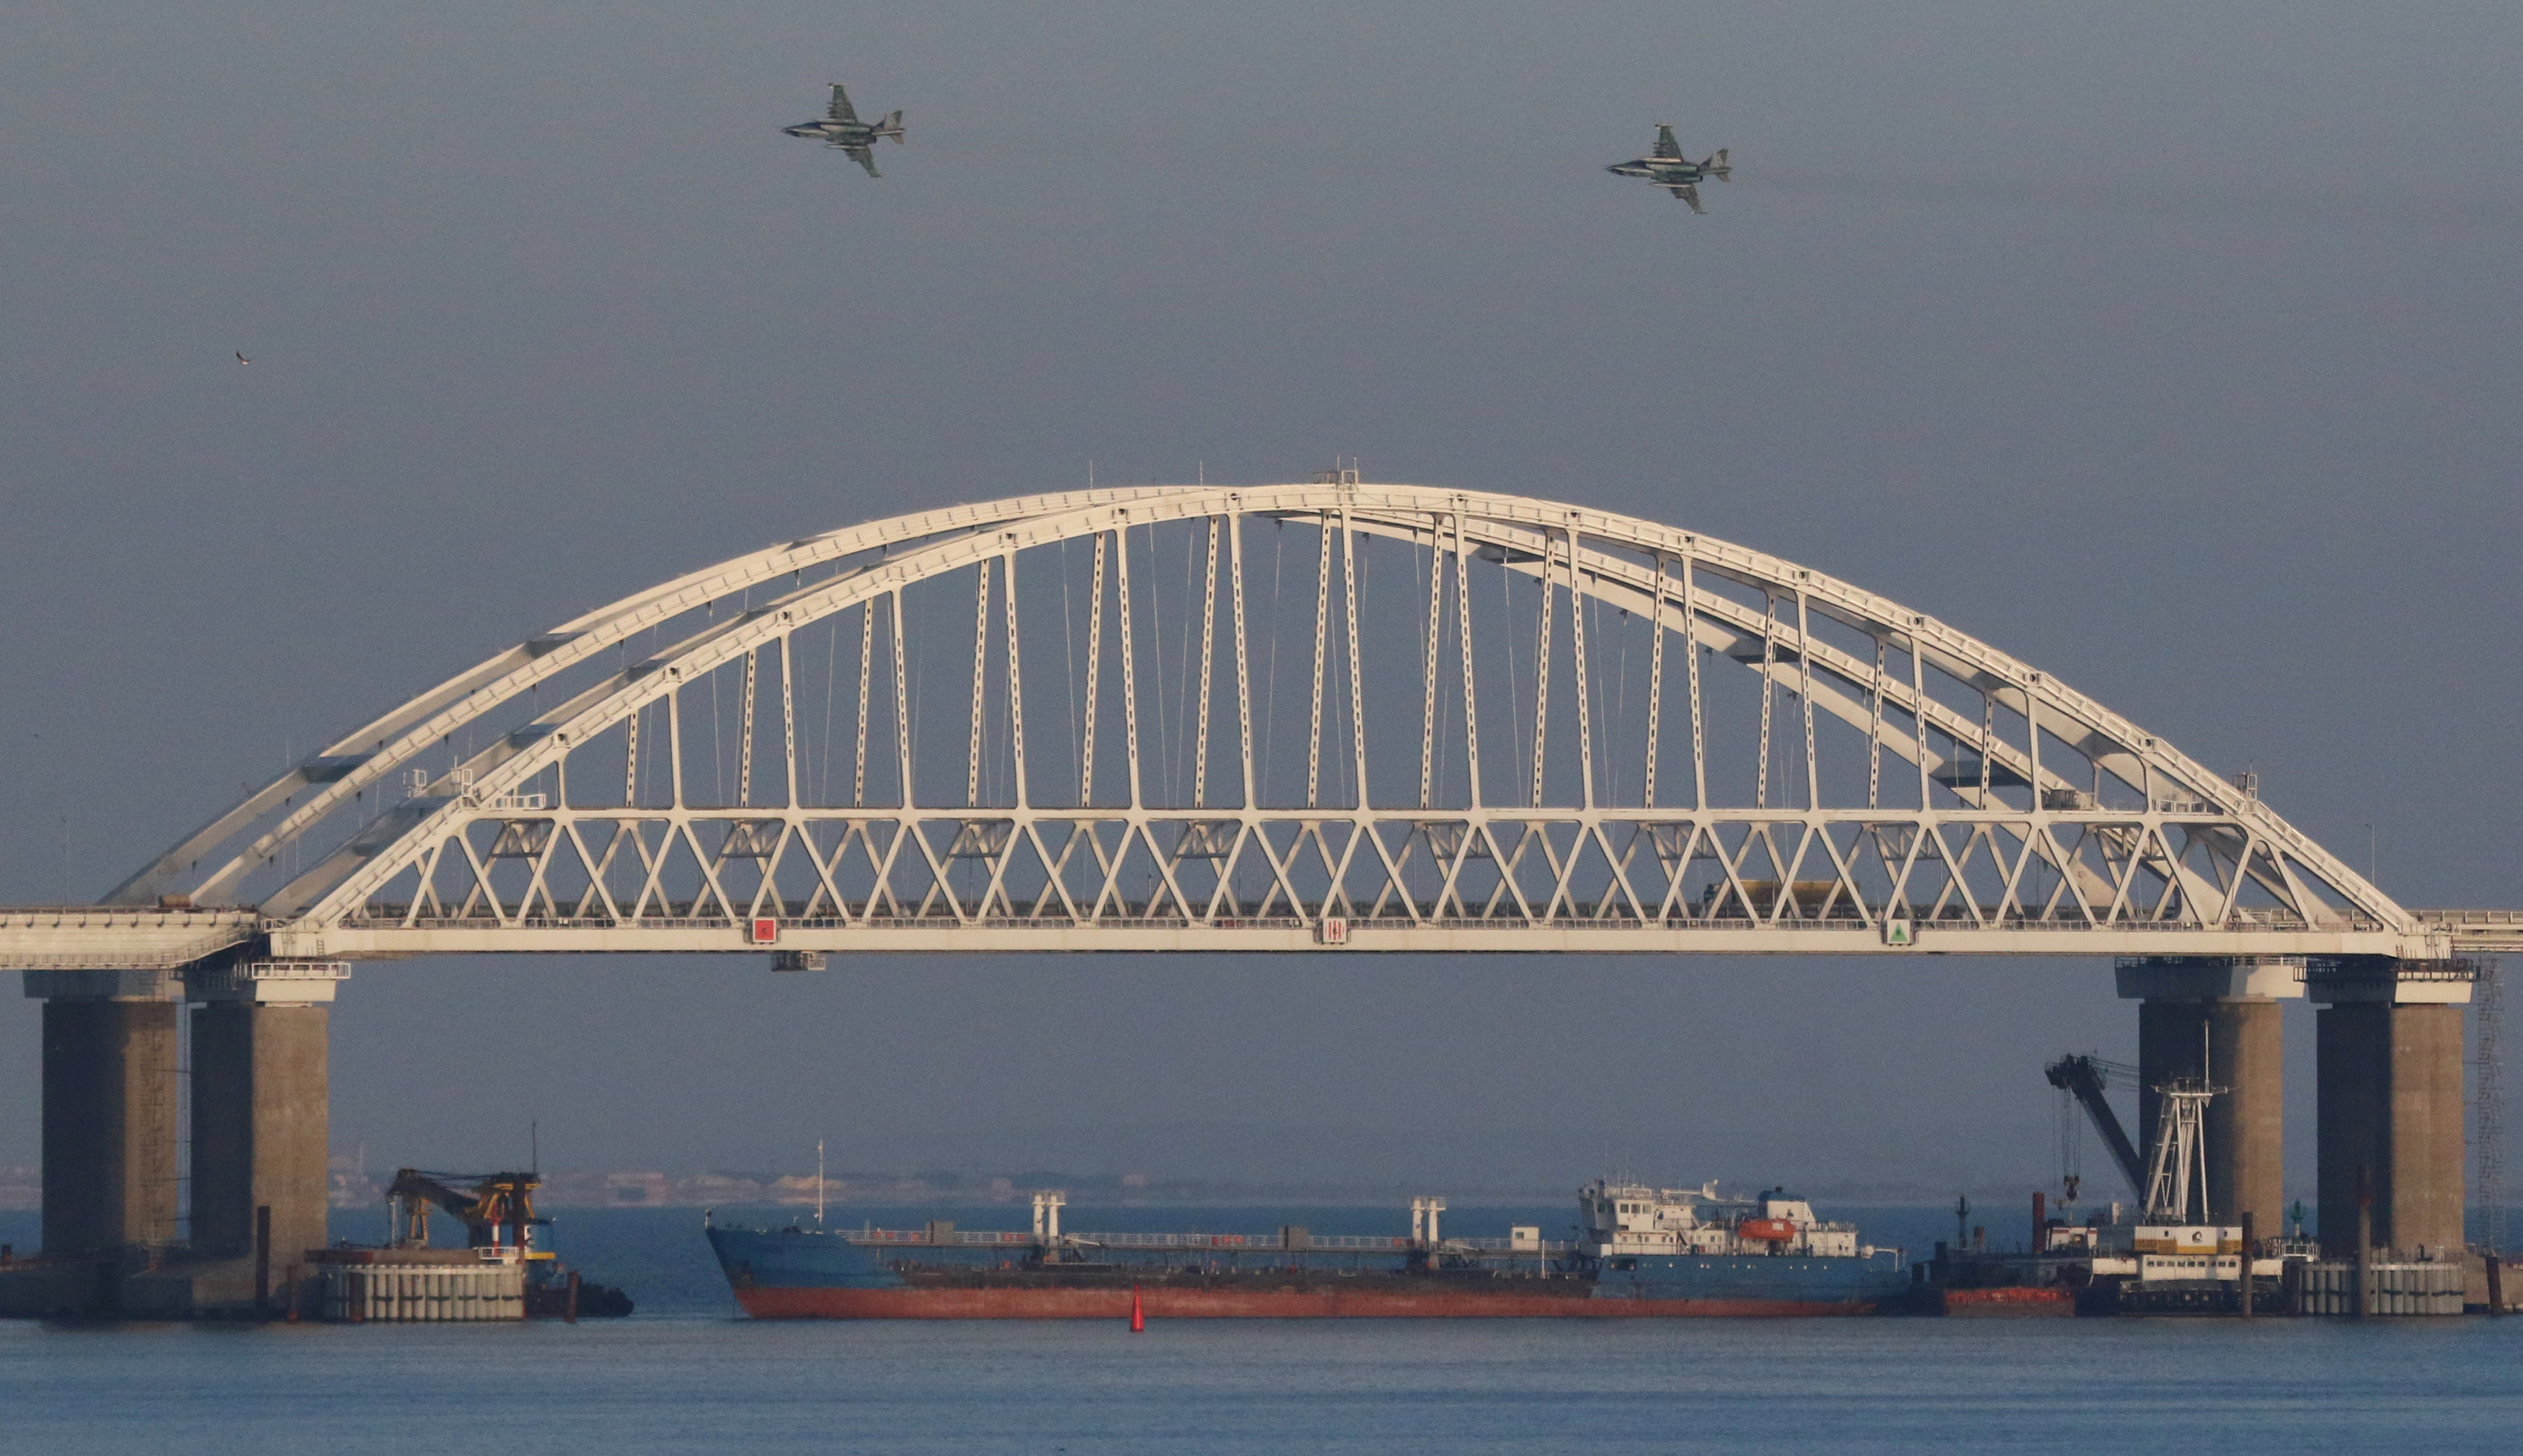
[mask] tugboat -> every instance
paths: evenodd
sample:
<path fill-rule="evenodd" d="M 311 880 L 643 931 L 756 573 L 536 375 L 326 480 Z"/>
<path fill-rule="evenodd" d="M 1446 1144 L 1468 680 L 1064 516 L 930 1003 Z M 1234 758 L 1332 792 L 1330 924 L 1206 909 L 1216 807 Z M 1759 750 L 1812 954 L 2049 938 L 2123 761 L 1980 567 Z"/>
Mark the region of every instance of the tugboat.
<path fill-rule="evenodd" d="M 1906 1308 L 1912 1281 L 1901 1250 L 1861 1244 L 1854 1224 L 1819 1221 L 1810 1203 L 1780 1187 L 1742 1198 L 1721 1198 L 1713 1182 L 1694 1190 L 1664 1190 L 1599 1181 L 1580 1193 L 1582 1267 L 1590 1264 L 1596 1297 L 1680 1306 L 1654 1313 L 1766 1315 L 1894 1312 Z"/>

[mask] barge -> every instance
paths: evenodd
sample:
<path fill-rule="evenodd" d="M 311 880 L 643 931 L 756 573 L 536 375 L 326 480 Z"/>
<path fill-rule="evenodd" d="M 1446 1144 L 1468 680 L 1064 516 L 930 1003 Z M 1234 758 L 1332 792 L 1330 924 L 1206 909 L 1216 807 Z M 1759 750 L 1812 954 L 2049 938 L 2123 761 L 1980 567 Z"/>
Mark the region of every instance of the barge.
<path fill-rule="evenodd" d="M 1064 1194 L 1035 1193 L 1031 1231 L 967 1231 L 938 1220 L 911 1230 L 741 1229 L 704 1226 L 738 1305 L 752 1318 L 937 1319 L 1119 1319 L 1142 1307 L 1147 1318 L 1572 1318 L 1864 1315 L 1908 1307 L 1912 1279 L 1901 1249 L 1861 1245 L 1854 1226 L 1818 1220 L 1809 1203 L 1779 1189 L 1745 1198 L 1598 1181 L 1582 1190 L 1573 1240 L 1545 1241 L 1538 1226 L 1515 1227 L 1506 1239 L 1445 1239 L 1439 1229 L 1443 1199 L 1413 1199 L 1408 1237 L 1325 1237 L 1292 1224 L 1267 1234 L 1062 1232 Z"/>

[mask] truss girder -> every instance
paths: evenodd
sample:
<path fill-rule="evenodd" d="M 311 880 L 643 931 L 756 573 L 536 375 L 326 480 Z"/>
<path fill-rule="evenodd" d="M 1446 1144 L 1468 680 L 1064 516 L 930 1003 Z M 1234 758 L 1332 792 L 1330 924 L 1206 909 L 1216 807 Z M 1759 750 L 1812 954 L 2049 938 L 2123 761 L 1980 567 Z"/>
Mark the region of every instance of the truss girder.
<path fill-rule="evenodd" d="M 1890 918 L 1949 929 L 2371 937 L 2420 934 L 2410 915 L 2259 801 L 2083 694 L 1947 625 L 1805 567 L 1669 526 L 1525 497 L 1399 486 L 1151 487 L 1046 494 L 895 518 L 758 551 L 628 597 L 501 652 L 343 736 L 188 835 L 110 897 L 133 905 L 171 891 L 213 904 L 278 870 L 261 910 L 285 928 L 618 930 L 769 916 L 857 930 L 915 924 L 1078 932 L 1273 921 L 1492 931 L 1628 925 L 1689 950 L 1714 930 L 1881 929 Z M 1084 779 L 1092 793 L 1093 738 L 1107 650 L 1119 650 L 1129 803 L 1062 804 L 1040 763 L 1025 770 L 1026 681 L 1018 655 L 1020 556 L 1071 541 L 1094 543 Z M 964 803 L 803 806 L 791 637 L 857 610 L 855 801 L 866 794 L 876 621 L 886 617 L 899 783 L 912 783 L 912 724 L 964 745 Z M 1248 661 L 1245 526 L 1273 520 L 1320 530 L 1315 579 L 1282 608 L 1314 642 L 1308 803 L 1300 810 L 1257 803 L 1254 664 Z M 1482 804 L 1469 566 L 1477 559 L 1524 582 L 1542 613 L 1520 722 L 1532 730 L 1488 788 L 1515 785 L 1527 804 Z M 1661 705 L 1646 724 L 1622 723 L 1591 685 L 1586 601 L 1654 624 L 1651 705 L 1667 699 L 1666 635 L 1688 655 L 1690 774 L 1670 773 L 1692 802 L 1654 805 Z M 1422 666 L 1407 725 L 1367 722 L 1360 616 L 1358 557 L 1374 540 L 1401 544 L 1429 567 L 1404 625 Z M 1140 756 L 1141 644 L 1169 632 L 1199 658 L 1194 805 L 1151 805 Z M 969 571 L 977 585 L 957 629 L 974 649 L 969 707 L 915 713 L 904 670 L 905 588 Z M 1700 685 L 1701 659 L 1731 658 L 1761 679 L 1763 793 L 1753 808 L 1709 804 Z M 678 693 L 738 664 L 742 681 L 738 814 L 685 792 Z M 1161 524 L 1206 530 L 1196 633 L 1147 600 L 1133 634 L 1128 533 Z M 568 803 L 570 754 L 626 724 L 631 745 L 622 805 Z M 1866 744 L 1866 805 L 1829 804 L 1815 745 L 1818 719 L 1854 730 Z M 1391 732 L 1418 747 L 1416 804 L 1368 798 L 1369 741 Z M 1613 742 L 1647 745 L 1646 805 L 1604 805 L 1596 793 Z M 1229 682 L 1242 774 L 1209 772 L 1213 696 Z M 1473 774 L 1468 803 L 1442 804 L 1433 783 L 1455 733 Z M 638 725 L 665 734 L 664 803 L 644 803 Z M 523 722 L 416 775 L 419 763 L 523 701 Z M 1013 804 L 981 804 L 995 733 L 1014 745 Z M 2135 787 L 2140 807 L 2084 802 L 2071 768 Z M 1881 806 L 1885 755 L 1917 767 L 1919 803 Z M 1547 753 L 1579 767 L 1572 803 L 1547 805 Z M 1768 704 L 1782 692 L 1801 715 L 1801 774 L 1794 728 L 1772 740 Z M 1575 747 L 1553 726 L 1552 676 L 1574 697 Z M 1062 652 L 1059 632 L 1028 623 L 1025 660 Z M 1112 549 L 1119 634 L 1106 633 L 1108 544 Z M 1605 643 L 1591 664 L 1600 680 L 1621 672 Z M 772 740 L 757 742 L 756 711 L 781 715 Z M 575 672 L 547 707 L 540 690 Z"/>
<path fill-rule="evenodd" d="M 1491 810 L 1434 823 L 1415 809 L 1304 817 L 1300 811 L 990 810 L 984 818 L 923 810 L 921 818 L 747 809 L 741 819 L 706 810 L 566 810 L 531 822 L 492 816 L 448 822 L 413 863 L 428 891 L 342 918 L 347 923 L 422 927 L 471 924 L 629 926 L 655 919 L 734 924 L 753 915 L 868 927 L 913 919 L 1073 929 L 1164 919 L 1187 924 L 1276 917 L 1310 926 L 1333 915 L 1362 925 L 1625 923 L 1646 926 L 1836 924 L 1879 930 L 1887 918 L 1925 926 L 2212 930 L 2248 923 L 2309 933 L 2324 928 L 2285 914 L 2239 915 L 2233 875 L 2189 894 L 2171 876 L 2179 835 L 2137 821 L 1993 814 L 1926 821 L 1874 811 L 1721 811 L 1643 818 L 1634 811 Z M 2084 858 L 2096 895 L 2066 874 L 2034 888 L 2029 876 L 2115 837 L 2127 849 Z M 677 900 L 666 871 L 679 859 L 690 880 Z M 529 854 L 491 854 L 485 846 L 524 841 Z M 566 863 L 568 894 L 555 887 L 554 869 Z M 2163 890 L 2131 893 L 2152 872 Z M 500 861 L 516 862 L 504 886 Z"/>

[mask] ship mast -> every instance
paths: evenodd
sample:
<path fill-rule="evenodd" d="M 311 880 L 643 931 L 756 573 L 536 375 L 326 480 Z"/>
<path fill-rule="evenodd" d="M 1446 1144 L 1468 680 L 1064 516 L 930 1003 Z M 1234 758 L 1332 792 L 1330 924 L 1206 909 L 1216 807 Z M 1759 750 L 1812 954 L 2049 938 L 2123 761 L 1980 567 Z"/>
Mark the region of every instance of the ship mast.
<path fill-rule="evenodd" d="M 2201 1224 L 2210 1216 L 2204 1114 L 2208 1102 L 2228 1090 L 2210 1084 L 2207 1034 L 2203 1027 L 2202 1075 L 2196 1078 L 2176 1077 L 2154 1089 L 2165 1102 L 2152 1153 L 2142 1221 L 2163 1224 L 2189 1224 L 2194 1181 Z"/>

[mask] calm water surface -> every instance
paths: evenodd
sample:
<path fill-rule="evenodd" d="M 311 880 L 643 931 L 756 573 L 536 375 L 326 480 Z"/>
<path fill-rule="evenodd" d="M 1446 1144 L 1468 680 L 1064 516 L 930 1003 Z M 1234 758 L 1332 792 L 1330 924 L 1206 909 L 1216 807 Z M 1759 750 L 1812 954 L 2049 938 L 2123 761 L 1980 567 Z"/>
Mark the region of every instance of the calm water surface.
<path fill-rule="evenodd" d="M 608 1210 L 564 1221 L 564 1249 L 599 1277 L 623 1279 L 643 1304 L 630 1321 L 497 1327 L 80 1327 L 0 1322 L 0 1450 L 39 1452 L 328 1453 L 475 1450 L 1001 1452 L 1531 1451 L 1580 1446 L 1599 1451 L 2050 1450 L 2108 1443 L 2122 1451 L 2299 1451 L 2369 1444 L 2431 1451 L 2513 1451 L 2523 1431 L 2523 1321 L 2123 1321 L 1156 1322 L 1140 1337 L 1109 1323 L 752 1324 L 734 1317 L 687 1212 Z M 1102 1227 L 1268 1227 L 1249 1211 L 1121 1210 L 1090 1221 Z M 1322 1232 L 1383 1232 L 1388 1210 L 1306 1210 Z M 1002 1210 L 965 1212 L 966 1227 L 1011 1226 Z M 1449 1218 L 1478 1235 L 1491 1216 Z"/>

